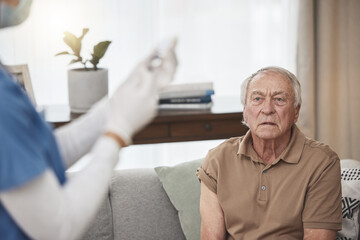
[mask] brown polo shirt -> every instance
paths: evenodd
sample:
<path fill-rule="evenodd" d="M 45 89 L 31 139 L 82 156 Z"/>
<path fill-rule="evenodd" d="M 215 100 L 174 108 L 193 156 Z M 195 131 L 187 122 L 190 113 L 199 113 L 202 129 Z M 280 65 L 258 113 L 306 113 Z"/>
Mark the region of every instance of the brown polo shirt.
<path fill-rule="evenodd" d="M 292 131 L 292 136 L 288 146 L 280 156 L 272 163 L 265 165 L 253 148 L 250 131 L 244 136 L 230 139 L 224 142 L 214 149 L 210 150 L 197 174 L 200 180 L 212 191 L 216 193 L 220 204 L 224 212 L 225 224 L 228 234 L 228 239 L 303 239 L 303 228 L 310 228 L 340 230 L 342 221 L 341 214 L 341 178 L 339 158 L 328 146 L 305 137 L 294 124 Z"/>

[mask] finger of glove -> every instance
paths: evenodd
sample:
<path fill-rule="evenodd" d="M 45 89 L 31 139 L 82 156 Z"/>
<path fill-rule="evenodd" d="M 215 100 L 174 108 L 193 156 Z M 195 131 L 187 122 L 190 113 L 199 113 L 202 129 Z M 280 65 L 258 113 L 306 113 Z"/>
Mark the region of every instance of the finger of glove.
<path fill-rule="evenodd" d="M 177 61 L 175 53 L 172 52 L 165 58 L 164 59 L 159 67 L 154 70 L 154 74 L 156 79 L 157 87 L 158 90 L 160 90 L 164 87 L 168 85 L 173 79 L 177 68 Z"/>

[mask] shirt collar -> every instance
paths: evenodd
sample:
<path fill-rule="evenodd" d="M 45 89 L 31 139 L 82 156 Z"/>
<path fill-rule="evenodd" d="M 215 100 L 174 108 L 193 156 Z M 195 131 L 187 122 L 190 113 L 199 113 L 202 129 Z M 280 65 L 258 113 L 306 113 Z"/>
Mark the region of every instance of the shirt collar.
<path fill-rule="evenodd" d="M 292 135 L 290 141 L 288 145 L 279 158 L 284 161 L 288 163 L 298 163 L 302 154 L 306 138 L 304 134 L 300 131 L 298 127 L 294 124 L 292 128 Z"/>
<path fill-rule="evenodd" d="M 275 164 L 280 160 L 283 160 L 284 162 L 291 163 L 295 164 L 299 162 L 303 149 L 304 144 L 306 139 L 304 135 L 298 128 L 294 123 L 292 128 L 292 132 L 290 142 L 286 148 L 276 161 L 272 163 Z M 252 139 L 250 130 L 248 130 L 239 145 L 238 154 L 245 155 L 250 159 L 256 162 L 263 162 L 262 160 L 255 151 L 252 145 Z"/>

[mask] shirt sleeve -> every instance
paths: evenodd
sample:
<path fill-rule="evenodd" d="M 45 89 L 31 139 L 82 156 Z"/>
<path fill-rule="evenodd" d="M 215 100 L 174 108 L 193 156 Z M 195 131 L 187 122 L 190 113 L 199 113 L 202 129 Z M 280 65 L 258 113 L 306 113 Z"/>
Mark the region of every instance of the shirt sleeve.
<path fill-rule="evenodd" d="M 44 172 L 47 167 L 46 160 L 46 154 L 41 146 L 45 143 L 40 141 L 40 135 L 36 134 L 39 115 L 35 111 L 30 101 L 20 87 L 9 79 L 9 77 L 2 72 L 0 75 L 0 159 L 0 191 L 16 187 L 34 178 Z"/>
<path fill-rule="evenodd" d="M 209 189 L 210 190 L 216 194 L 217 192 L 217 178 L 218 166 L 214 152 L 216 152 L 216 148 L 209 151 L 200 168 L 197 169 L 197 173 L 196 174 L 199 180 L 200 181 L 206 185 Z"/>
<path fill-rule="evenodd" d="M 83 156 L 90 151 L 91 148 L 103 132 L 104 126 L 106 122 L 108 113 L 108 101 L 106 96 L 102 100 L 97 103 L 85 114 L 68 124 L 59 128 L 55 129 L 55 136 L 64 162 L 67 168 L 73 164 Z"/>
<path fill-rule="evenodd" d="M 303 213 L 303 222 L 304 228 L 326 229 L 337 230 L 341 230 L 342 217 L 341 192 L 341 174 L 339 158 L 336 156 L 329 160 L 327 164 L 323 168 L 320 175 L 315 178 L 309 185 L 305 203 Z"/>

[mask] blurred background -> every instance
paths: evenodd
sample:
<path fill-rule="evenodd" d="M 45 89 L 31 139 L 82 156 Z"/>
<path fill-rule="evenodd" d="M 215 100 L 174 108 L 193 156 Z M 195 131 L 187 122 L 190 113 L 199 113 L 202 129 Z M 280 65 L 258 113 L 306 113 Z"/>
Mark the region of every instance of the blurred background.
<path fill-rule="evenodd" d="M 30 17 L 21 25 L 0 31 L 0 59 L 5 65 L 28 64 L 35 97 L 39 105 L 68 104 L 67 81 L 67 69 L 81 66 L 68 64 L 72 58 L 66 56 L 54 57 L 57 52 L 69 50 L 63 41 L 63 32 L 68 31 L 80 37 L 84 27 L 91 29 L 83 41 L 83 55 L 90 54 L 93 45 L 101 41 L 108 40 L 112 42 L 105 56 L 100 62 L 99 67 L 109 68 L 109 94 L 125 80 L 138 61 L 147 55 L 163 40 L 173 36 L 178 36 L 177 52 L 179 64 L 174 83 L 204 82 L 209 81 L 214 83 L 215 96 L 239 96 L 241 81 L 260 68 L 269 65 L 278 65 L 298 74 L 303 87 L 303 93 L 307 94 L 302 108 L 304 119 L 300 121 L 311 137 L 328 142 L 344 157 L 358 157 L 360 153 L 355 146 L 358 138 L 359 128 L 355 124 L 359 116 L 358 111 L 354 116 L 353 106 L 347 105 L 349 110 L 340 115 L 334 115 L 331 111 L 318 115 L 318 110 L 324 109 L 317 101 L 318 92 L 310 90 L 312 86 L 322 86 L 317 81 L 318 73 L 327 72 L 317 68 L 318 52 L 328 52 L 322 46 L 340 51 L 323 59 L 336 59 L 328 68 L 333 70 L 347 61 L 335 57 L 344 53 L 356 60 L 358 51 L 344 50 L 344 44 L 353 44 L 354 37 L 349 37 L 349 41 L 341 41 L 342 37 L 356 32 L 333 22 L 343 18 L 347 26 L 356 27 L 359 5 L 356 1 L 326 1 L 267 0 L 34 0 Z M 121 160 L 118 168 L 153 167 L 160 165 L 169 165 L 204 157 L 209 149 L 219 144 L 222 140 L 141 145 L 128 147 L 120 153 Z M 329 98 L 319 99 L 327 105 L 341 107 L 341 101 L 347 97 L 350 103 L 356 102 L 354 89 L 358 89 L 359 84 L 353 83 L 346 85 L 351 89 L 337 93 L 340 84 L 336 82 Z M 318 37 L 317 32 L 331 31 L 331 37 Z M 341 74 L 347 79 L 354 79 L 354 74 L 347 70 L 349 74 Z M 310 40 L 311 45 L 299 45 L 299 40 Z M 336 46 L 321 45 L 333 39 Z M 314 83 L 308 84 L 304 81 L 314 76 Z M 329 25 L 321 29 L 319 22 L 325 22 Z M 319 76 L 326 79 L 325 86 L 333 74 L 329 76 Z M 336 128 L 331 124 L 341 116 Z M 314 41 L 315 49 L 312 44 L 313 39 L 320 40 L 320 44 Z M 331 134 L 332 138 L 327 138 Z"/>
<path fill-rule="evenodd" d="M 109 88 L 110 94 L 128 75 L 138 61 L 148 54 L 163 40 L 176 35 L 179 41 L 177 49 L 179 65 L 174 83 L 181 83 L 213 81 L 216 96 L 239 96 L 241 81 L 259 68 L 269 65 L 280 65 L 295 72 L 297 1 L 279 0 L 130 0 L 34 0 L 30 17 L 22 25 L 0 31 L 0 58 L 4 64 L 28 64 L 36 100 L 39 105 L 67 104 L 67 68 L 81 67 L 81 65 L 68 65 L 71 59 L 67 56 L 53 57 L 57 53 L 69 49 L 62 40 L 64 30 L 79 36 L 85 26 L 90 29 L 83 41 L 83 55 L 90 54 L 93 45 L 100 41 L 108 40 L 112 42 L 105 56 L 98 66 L 109 68 Z M 189 160 L 204 157 L 209 149 L 219 144 L 223 140 L 144 145 L 132 146 L 121 152 L 122 160 L 119 164 L 119 168 L 150 167 L 161 165 L 170 165 Z"/>
<path fill-rule="evenodd" d="M 90 54 L 93 45 L 101 41 L 108 40 L 112 42 L 105 56 L 98 65 L 109 69 L 110 92 L 123 81 L 138 61 L 148 54 L 163 40 L 176 35 L 179 40 L 177 51 L 180 63 L 174 83 L 213 81 L 216 95 L 239 95 L 239 88 L 242 80 L 259 68 L 269 65 L 280 65 L 295 72 L 296 29 L 297 11 L 295 1 L 281 0 L 153 0 L 34 0 L 29 18 L 21 25 L 0 31 L 0 59 L 6 65 L 21 64 L 28 64 L 36 99 L 39 105 L 67 103 L 67 68 L 80 67 L 82 65 L 68 65 L 72 57 L 65 56 L 53 57 L 57 53 L 69 49 L 62 40 L 64 30 L 80 36 L 84 27 L 91 29 L 83 41 L 83 55 Z"/>

